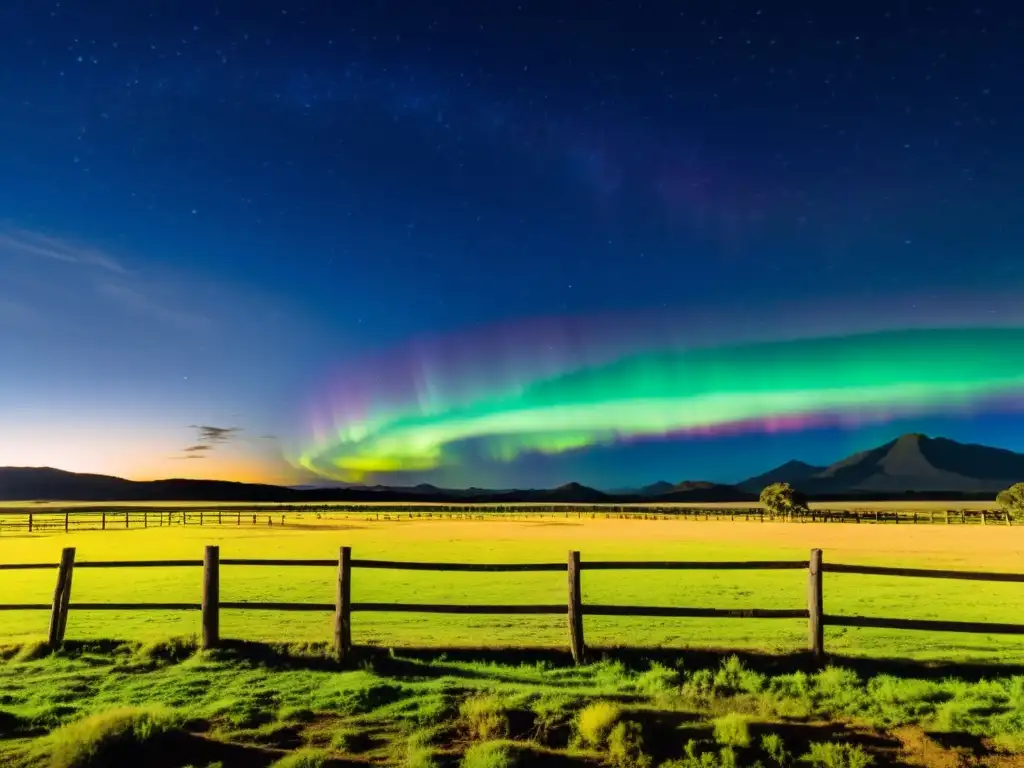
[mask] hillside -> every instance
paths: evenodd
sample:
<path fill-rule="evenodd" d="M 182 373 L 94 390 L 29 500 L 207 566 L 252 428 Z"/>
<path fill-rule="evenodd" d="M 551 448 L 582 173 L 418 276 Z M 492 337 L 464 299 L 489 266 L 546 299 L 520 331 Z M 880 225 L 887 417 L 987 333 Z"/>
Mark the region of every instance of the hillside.
<path fill-rule="evenodd" d="M 324 487 L 311 486 L 289 487 L 207 480 L 172 479 L 140 482 L 104 475 L 74 473 L 47 467 L 0 467 L 0 501 L 54 500 L 59 501 L 146 501 L 275 502 L 292 503 L 366 501 L 537 503 L 703 503 L 756 500 L 761 489 L 770 482 L 785 481 L 816 498 L 896 498 L 910 494 L 920 498 L 990 497 L 998 491 L 1024 479 L 1024 455 L 1003 449 L 908 433 L 881 446 L 854 454 L 825 467 L 794 460 L 733 485 L 702 481 L 660 482 L 635 490 L 606 492 L 574 482 L 552 489 L 451 489 L 425 484 L 409 487 L 370 486 Z"/>

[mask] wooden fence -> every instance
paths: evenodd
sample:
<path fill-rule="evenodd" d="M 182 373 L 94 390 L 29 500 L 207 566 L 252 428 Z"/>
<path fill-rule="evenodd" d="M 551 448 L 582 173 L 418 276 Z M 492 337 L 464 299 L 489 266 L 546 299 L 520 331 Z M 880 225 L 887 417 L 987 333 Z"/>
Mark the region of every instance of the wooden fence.
<path fill-rule="evenodd" d="M 51 511 L 24 509 L 0 510 L 0 532 L 55 533 L 88 530 L 116 530 L 185 525 L 257 526 L 314 525 L 316 520 L 408 521 L 425 519 L 482 520 L 498 518 L 506 520 L 526 520 L 549 517 L 585 519 L 680 520 L 817 523 L 1012 525 L 1015 519 L 1003 510 L 929 510 L 925 509 L 865 510 L 822 509 L 795 516 L 777 515 L 761 507 L 739 508 L 711 508 L 628 505 L 404 505 L 392 507 L 346 505 L 321 508 L 313 507 L 193 507 L 180 509 L 124 507 Z"/>
<path fill-rule="evenodd" d="M 824 626 L 1024 635 L 1024 624 L 931 620 L 826 614 L 823 607 L 823 573 L 1024 583 L 1024 574 L 828 564 L 823 561 L 822 549 L 811 549 L 809 561 L 581 561 L 579 551 L 570 551 L 566 563 L 477 564 L 391 561 L 352 558 L 350 547 L 341 547 L 337 560 L 220 558 L 219 546 L 206 546 L 203 560 L 103 561 L 75 561 L 75 548 L 64 548 L 59 563 L 0 564 L 0 570 L 57 569 L 57 580 L 51 604 L 0 604 L 0 611 L 25 610 L 50 610 L 49 644 L 56 647 L 64 640 L 70 610 L 200 610 L 203 649 L 215 648 L 220 641 L 219 610 L 232 609 L 333 612 L 334 616 L 334 650 L 338 660 L 346 660 L 352 648 L 352 612 L 433 613 L 437 614 L 566 615 L 568 620 L 569 649 L 577 664 L 585 659 L 584 616 L 616 616 L 674 618 L 724 618 L 805 619 L 808 624 L 808 649 L 818 660 L 824 656 Z M 803 609 L 728 609 L 655 606 L 631 606 L 582 603 L 581 574 L 584 570 L 799 570 L 807 572 L 807 607 Z M 352 568 L 455 572 L 567 572 L 567 603 L 544 605 L 493 605 L 353 602 L 351 591 Z M 202 567 L 202 603 L 71 603 L 73 571 L 84 568 L 139 568 L 143 567 Z M 333 603 L 256 602 L 223 602 L 220 598 L 220 566 L 301 567 L 329 567 L 337 570 Z"/>

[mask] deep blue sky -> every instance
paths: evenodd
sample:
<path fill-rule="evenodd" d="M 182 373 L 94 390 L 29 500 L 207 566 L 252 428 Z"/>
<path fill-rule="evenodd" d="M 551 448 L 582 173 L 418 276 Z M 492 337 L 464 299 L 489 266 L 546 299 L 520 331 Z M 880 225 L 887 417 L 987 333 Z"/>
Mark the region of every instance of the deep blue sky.
<path fill-rule="evenodd" d="M 0 464 L 44 464 L 138 476 L 195 474 L 286 479 L 280 446 L 305 432 L 303 401 L 349 360 L 422 337 L 532 318 L 685 309 L 711 322 L 740 312 L 756 324 L 760 300 L 815 302 L 818 309 L 787 326 L 826 323 L 830 298 L 873 318 L 912 309 L 921 298 L 940 317 L 945 296 L 967 297 L 980 314 L 994 291 L 1012 294 L 1024 284 L 1023 11 L 1008 3 L 823 4 L 816 2 L 601 3 L 531 2 L 60 2 L 0 2 L 0 420 Z M 1016 417 L 993 416 L 659 444 L 530 460 L 486 479 L 522 485 L 579 479 L 604 485 L 689 477 L 735 479 L 791 457 L 827 462 L 911 427 L 1024 449 Z M 206 460 L 175 463 L 181 449 L 202 438 L 191 425 L 242 428 L 215 440 Z"/>

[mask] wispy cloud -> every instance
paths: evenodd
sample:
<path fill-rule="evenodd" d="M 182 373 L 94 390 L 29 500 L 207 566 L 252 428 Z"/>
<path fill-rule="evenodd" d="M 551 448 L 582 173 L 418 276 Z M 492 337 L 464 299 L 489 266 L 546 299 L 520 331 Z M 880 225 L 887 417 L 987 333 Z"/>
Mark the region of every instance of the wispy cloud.
<path fill-rule="evenodd" d="M 46 259 L 91 267 L 122 275 L 127 274 L 128 270 L 113 258 L 99 250 L 75 245 L 63 240 L 24 230 L 16 229 L 0 233 L 0 252 L 5 253 Z"/>
<path fill-rule="evenodd" d="M 146 316 L 182 330 L 193 331 L 202 330 L 208 326 L 209 320 L 203 315 L 170 307 L 137 289 L 121 283 L 105 281 L 97 284 L 96 289 L 101 296 L 114 302 L 128 310 Z"/>
<path fill-rule="evenodd" d="M 243 430 L 239 427 L 221 427 L 205 425 L 190 425 L 190 428 L 198 431 L 198 443 L 212 446 L 212 444 L 223 443 L 232 439 Z"/>
<path fill-rule="evenodd" d="M 218 446 L 229 442 L 237 437 L 239 433 L 243 431 L 241 427 L 221 427 L 209 425 L 190 425 L 189 429 L 196 430 L 196 436 L 193 444 L 182 449 L 183 455 L 172 457 L 178 459 L 205 459 Z"/>

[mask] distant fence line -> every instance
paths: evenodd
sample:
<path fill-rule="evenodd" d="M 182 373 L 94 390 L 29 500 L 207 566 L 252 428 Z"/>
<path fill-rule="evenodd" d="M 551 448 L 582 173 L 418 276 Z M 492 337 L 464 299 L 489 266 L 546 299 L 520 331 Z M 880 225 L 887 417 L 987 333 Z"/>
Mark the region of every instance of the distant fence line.
<path fill-rule="evenodd" d="M 332 612 L 334 616 L 333 649 L 339 661 L 348 658 L 352 649 L 352 612 L 525 615 L 557 614 L 567 616 L 569 652 L 578 664 L 586 658 L 583 616 L 625 616 L 629 617 L 807 619 L 808 649 L 817 660 L 825 657 L 824 626 L 1024 635 L 1024 624 L 931 620 L 826 614 L 823 605 L 823 573 L 967 580 L 1024 584 L 1024 574 L 835 564 L 825 564 L 822 549 L 811 549 L 809 561 L 583 561 L 579 551 L 571 550 L 565 563 L 520 563 L 482 564 L 390 561 L 352 558 L 351 547 L 340 547 L 338 559 L 271 559 L 221 558 L 219 546 L 206 546 L 203 560 L 99 561 L 75 562 L 76 548 L 64 548 L 59 563 L 0 563 L 0 570 L 32 570 L 57 568 L 57 580 L 51 604 L 0 604 L 0 611 L 29 610 L 50 611 L 48 642 L 54 648 L 64 641 L 70 610 L 134 610 L 201 611 L 201 647 L 209 650 L 220 645 L 220 610 L 224 609 Z M 582 603 L 581 573 L 586 570 L 803 570 L 807 572 L 807 607 L 803 609 L 729 609 L 659 606 L 634 606 Z M 351 573 L 353 568 L 456 572 L 565 572 L 568 578 L 567 601 L 562 604 L 528 605 L 493 605 L 353 602 Z M 71 603 L 72 577 L 77 568 L 137 568 L 142 567 L 202 567 L 202 603 Z M 225 602 L 220 600 L 220 566 L 327 567 L 337 569 L 333 602 L 319 603 L 243 601 Z"/>
<path fill-rule="evenodd" d="M 1014 517 L 1004 510 L 868 510 L 822 509 L 796 515 L 779 515 L 760 507 L 737 508 L 582 505 L 404 505 L 393 507 L 373 507 L 354 505 L 332 505 L 327 507 L 285 506 L 257 508 L 235 507 L 194 507 L 178 509 L 123 507 L 68 509 L 53 512 L 18 509 L 0 510 L 0 536 L 6 531 L 48 532 L 162 527 L 176 525 L 264 525 L 306 525 L 312 519 L 330 519 L 334 516 L 372 521 L 387 521 L 429 519 L 484 520 L 497 517 L 512 520 L 546 517 L 648 520 L 698 520 L 814 523 L 931 524 L 994 524 L 1013 525 Z"/>

